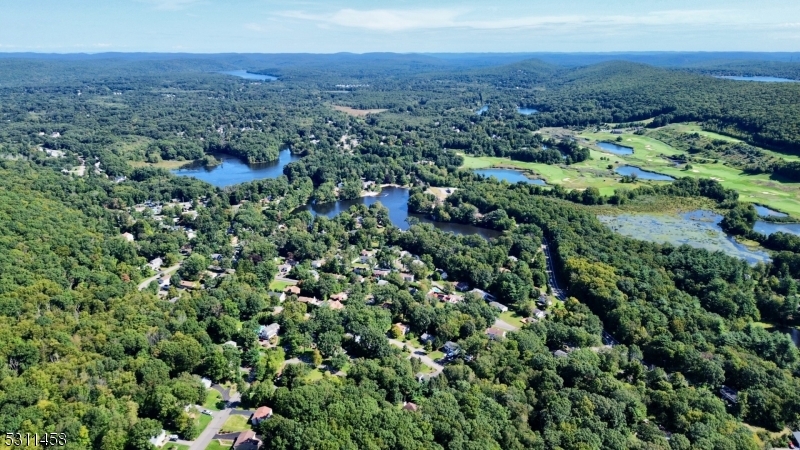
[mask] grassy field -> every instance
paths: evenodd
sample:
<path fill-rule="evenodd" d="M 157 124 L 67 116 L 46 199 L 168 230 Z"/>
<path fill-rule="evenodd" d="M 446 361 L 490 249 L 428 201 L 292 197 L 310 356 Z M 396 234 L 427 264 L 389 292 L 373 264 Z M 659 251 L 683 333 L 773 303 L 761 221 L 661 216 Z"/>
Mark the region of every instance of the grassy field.
<path fill-rule="evenodd" d="M 515 312 L 511 311 L 507 311 L 500 314 L 499 317 L 500 319 L 509 324 L 520 328 L 524 325 L 520 319 L 524 318 Z"/>
<path fill-rule="evenodd" d="M 206 399 L 202 406 L 206 408 L 213 411 L 218 411 L 222 409 L 220 404 L 223 402 L 221 394 L 217 391 L 213 389 L 208 389 Z"/>
<path fill-rule="evenodd" d="M 319 370 L 321 369 L 313 368 L 304 378 L 304 380 L 308 382 L 312 382 L 320 380 L 324 377 L 323 371 Z"/>
<path fill-rule="evenodd" d="M 202 433 L 212 420 L 212 416 L 204 414 L 200 414 L 198 418 L 195 420 L 197 420 L 197 424 L 198 434 Z"/>
<path fill-rule="evenodd" d="M 210 444 L 206 448 L 205 450 L 230 450 L 234 442 L 230 440 L 212 440 Z"/>
<path fill-rule="evenodd" d="M 156 163 L 149 163 L 142 161 L 128 161 L 129 165 L 135 168 L 144 167 L 155 167 L 170 170 L 178 169 L 185 165 L 191 163 L 192 161 L 163 160 L 163 161 Z"/>
<path fill-rule="evenodd" d="M 224 424 L 221 429 L 220 433 L 222 434 L 230 432 L 245 431 L 250 429 L 250 425 L 248 423 L 249 418 L 247 416 L 239 415 L 231 415 Z"/>
<path fill-rule="evenodd" d="M 295 284 L 290 282 L 279 280 L 274 280 L 270 283 L 269 287 L 271 291 L 272 290 L 278 292 L 282 292 L 289 286 L 291 286 Z"/>
<path fill-rule="evenodd" d="M 445 356 L 443 352 L 437 350 L 429 353 L 428 356 L 435 361 L 440 359 L 444 357 Z"/>
<path fill-rule="evenodd" d="M 188 450 L 190 447 L 187 445 L 178 444 L 174 443 L 166 443 L 162 449 L 165 450 Z"/>
<path fill-rule="evenodd" d="M 387 111 L 387 109 L 371 109 L 363 110 L 351 108 L 351 107 L 335 105 L 331 105 L 332 108 L 338 111 L 343 112 L 349 115 L 357 117 L 364 117 L 369 114 L 376 114 L 381 113 Z"/>
<path fill-rule="evenodd" d="M 683 123 L 681 124 L 671 124 L 663 128 L 672 129 L 680 132 L 691 133 L 697 133 L 708 138 L 722 140 L 729 142 L 744 142 L 737 138 L 716 133 L 702 130 L 701 126 L 695 123 Z M 757 147 L 763 152 L 769 155 L 789 161 L 800 161 L 800 156 L 777 152 L 772 150 Z"/>
<path fill-rule="evenodd" d="M 677 167 L 663 157 L 681 154 L 678 150 L 657 140 L 644 136 L 629 134 L 620 135 L 623 141 L 618 144 L 633 147 L 634 153 L 630 155 L 616 155 L 600 151 L 596 144 L 600 141 L 615 142 L 618 136 L 610 133 L 598 133 L 588 132 L 575 136 L 579 143 L 590 148 L 591 159 L 568 166 L 559 166 L 513 161 L 505 158 L 464 156 L 465 160 L 463 168 L 470 169 L 493 167 L 506 167 L 532 171 L 538 174 L 549 184 L 559 184 L 569 189 L 582 189 L 595 186 L 604 195 L 610 195 L 619 187 L 634 188 L 645 181 L 633 184 L 623 184 L 618 181 L 619 176 L 613 173 L 607 166 L 632 165 L 645 170 L 661 173 L 675 177 L 690 176 L 715 179 L 727 188 L 737 190 L 742 201 L 757 203 L 800 217 L 800 183 L 784 183 L 771 179 L 768 174 L 748 175 L 737 169 L 718 163 L 692 163 L 692 170 L 687 170 Z M 683 125 L 685 130 L 695 131 L 700 130 L 698 126 Z M 778 155 L 789 161 L 796 157 L 783 155 Z"/>

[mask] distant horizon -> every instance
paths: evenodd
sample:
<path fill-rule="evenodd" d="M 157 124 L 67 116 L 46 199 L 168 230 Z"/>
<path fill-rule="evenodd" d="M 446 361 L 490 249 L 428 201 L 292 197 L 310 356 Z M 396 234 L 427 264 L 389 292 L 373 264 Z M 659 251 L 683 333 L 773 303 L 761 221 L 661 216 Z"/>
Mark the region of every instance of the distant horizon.
<path fill-rule="evenodd" d="M 800 2 L 766 0 L 756 3 L 744 0 L 659 0 L 645 3 L 632 0 L 615 0 L 603 3 L 581 0 L 557 3 L 539 1 L 497 0 L 490 4 L 474 0 L 442 0 L 434 4 L 421 0 L 405 0 L 398 2 L 355 0 L 304 1 L 276 0 L 238 0 L 234 3 L 217 0 L 111 0 L 89 5 L 77 0 L 38 0 L 35 6 L 21 2 L 4 2 L 0 19 L 0 52 L 77 53 L 125 52 L 214 54 L 221 53 L 299 53 L 322 54 L 349 52 L 360 54 L 381 51 L 404 53 L 510 53 L 547 52 L 563 53 L 676 52 L 800 52 Z"/>

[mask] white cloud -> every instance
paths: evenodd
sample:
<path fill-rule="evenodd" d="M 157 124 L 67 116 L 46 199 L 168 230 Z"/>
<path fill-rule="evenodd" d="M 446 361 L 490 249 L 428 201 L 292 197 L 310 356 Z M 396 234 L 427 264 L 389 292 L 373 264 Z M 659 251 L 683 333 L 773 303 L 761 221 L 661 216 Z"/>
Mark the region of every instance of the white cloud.
<path fill-rule="evenodd" d="M 402 31 L 420 29 L 433 29 L 460 28 L 486 30 L 551 28 L 555 27 L 614 26 L 706 25 L 726 25 L 747 23 L 748 18 L 734 11 L 708 10 L 672 10 L 633 15 L 552 15 L 511 17 L 487 19 L 472 19 L 480 12 L 455 9 L 416 9 L 402 10 L 382 9 L 364 10 L 342 9 L 331 14 L 310 14 L 300 11 L 285 11 L 278 14 L 284 17 L 313 21 L 321 24 L 380 31 Z"/>

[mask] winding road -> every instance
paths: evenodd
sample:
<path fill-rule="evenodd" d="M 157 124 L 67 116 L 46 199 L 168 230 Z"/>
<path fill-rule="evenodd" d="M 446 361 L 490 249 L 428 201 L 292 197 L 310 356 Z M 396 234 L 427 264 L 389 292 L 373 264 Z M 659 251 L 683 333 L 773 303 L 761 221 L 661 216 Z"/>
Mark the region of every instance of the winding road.
<path fill-rule="evenodd" d="M 159 274 L 163 272 L 163 276 L 158 274 L 152 277 L 146 279 L 141 282 L 138 286 L 138 290 L 144 290 L 152 282 L 164 277 L 169 278 L 169 275 L 174 272 L 180 268 L 180 263 L 170 267 L 159 271 Z"/>
<path fill-rule="evenodd" d="M 427 374 L 423 374 L 422 377 L 427 378 L 432 378 L 437 376 L 443 371 L 443 366 L 437 363 L 427 355 L 424 349 L 419 348 L 415 348 L 408 344 L 395 339 L 388 339 L 391 344 L 401 348 L 406 347 L 412 351 L 411 355 L 409 355 L 407 359 L 411 359 L 413 357 L 419 358 L 422 363 L 434 370 L 434 372 Z"/>

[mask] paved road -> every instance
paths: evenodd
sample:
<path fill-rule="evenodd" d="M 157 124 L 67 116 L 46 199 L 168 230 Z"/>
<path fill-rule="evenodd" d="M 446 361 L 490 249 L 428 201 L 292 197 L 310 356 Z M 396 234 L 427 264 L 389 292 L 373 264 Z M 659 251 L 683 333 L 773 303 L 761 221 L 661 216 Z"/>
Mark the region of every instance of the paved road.
<path fill-rule="evenodd" d="M 155 281 L 160 278 L 167 276 L 174 272 L 180 267 L 180 263 L 173 266 L 162 270 L 164 273 L 164 275 L 156 275 L 152 277 L 145 279 L 137 286 L 140 291 L 145 289 L 151 282 Z"/>
<path fill-rule="evenodd" d="M 494 321 L 493 327 L 500 329 L 502 329 L 508 331 L 517 331 L 520 329 L 519 328 L 504 321 L 498 318 Z"/>
<path fill-rule="evenodd" d="M 443 366 L 437 363 L 427 355 L 424 349 L 419 348 L 415 348 L 408 344 L 394 339 L 389 339 L 390 343 L 398 347 L 402 348 L 405 346 L 413 353 L 407 357 L 409 358 L 415 357 L 420 359 L 422 363 L 434 370 L 434 372 L 429 374 L 423 374 L 422 377 L 431 378 L 437 376 L 442 372 Z"/>
<path fill-rule="evenodd" d="M 189 450 L 204 450 L 211 442 L 216 434 L 217 435 L 230 415 L 232 410 L 229 408 L 215 413 L 212 420 L 202 433 L 190 445 Z"/>
<path fill-rule="evenodd" d="M 566 299 L 566 295 L 564 291 L 559 287 L 556 277 L 553 263 L 547 240 L 543 237 L 543 242 L 542 249 L 546 257 L 548 277 L 548 282 L 554 295 L 562 301 Z"/>

